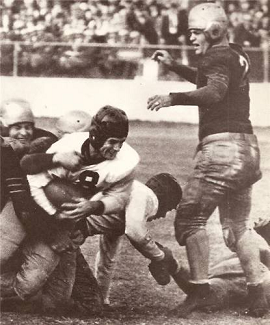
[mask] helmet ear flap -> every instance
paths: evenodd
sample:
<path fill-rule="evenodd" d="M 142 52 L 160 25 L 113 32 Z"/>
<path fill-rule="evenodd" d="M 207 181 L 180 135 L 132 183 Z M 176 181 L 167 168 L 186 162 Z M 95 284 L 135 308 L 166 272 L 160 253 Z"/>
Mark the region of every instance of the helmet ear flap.
<path fill-rule="evenodd" d="M 211 41 L 215 41 L 214 42 L 222 38 L 224 31 L 222 27 L 219 22 L 211 22 L 207 28 L 206 28 L 205 32 Z"/>

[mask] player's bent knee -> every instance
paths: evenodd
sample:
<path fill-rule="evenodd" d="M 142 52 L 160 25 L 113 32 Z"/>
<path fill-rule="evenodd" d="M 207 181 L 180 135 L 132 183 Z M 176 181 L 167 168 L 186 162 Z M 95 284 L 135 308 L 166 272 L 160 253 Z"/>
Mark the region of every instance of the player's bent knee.
<path fill-rule="evenodd" d="M 180 246 L 185 246 L 188 238 L 205 228 L 204 226 L 200 227 L 187 225 L 180 225 L 175 222 L 175 235 L 176 239 Z"/>
<path fill-rule="evenodd" d="M 141 229 L 141 227 L 133 226 L 135 227 L 126 227 L 125 231 L 125 235 L 132 241 L 139 242 L 144 240 L 146 235 L 145 230 Z"/>
<path fill-rule="evenodd" d="M 197 212 L 198 210 L 198 205 L 196 204 L 192 204 L 183 206 L 180 204 L 177 209 L 176 215 L 174 223 L 175 231 L 175 235 L 176 239 L 181 246 L 185 246 L 187 238 L 196 233 L 202 229 L 205 228 L 207 220 L 204 216 L 202 216 Z"/>
<path fill-rule="evenodd" d="M 242 239 L 247 237 L 245 236 L 252 237 L 254 241 L 255 239 L 255 231 L 249 226 L 245 223 L 236 223 L 232 222 L 222 226 L 223 238 L 226 245 L 231 251 L 235 252 L 236 248 L 236 246 L 240 243 L 241 244 Z M 258 244 L 255 240 L 256 245 Z"/>

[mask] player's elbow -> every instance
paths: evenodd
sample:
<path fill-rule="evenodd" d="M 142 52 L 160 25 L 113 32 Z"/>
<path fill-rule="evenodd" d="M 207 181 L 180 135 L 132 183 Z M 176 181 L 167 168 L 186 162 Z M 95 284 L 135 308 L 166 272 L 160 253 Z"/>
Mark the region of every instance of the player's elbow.
<path fill-rule="evenodd" d="M 205 97 L 205 99 L 208 105 L 220 103 L 224 98 L 225 96 L 227 91 L 227 87 L 225 85 L 216 82 L 216 83 L 211 85 L 209 88 L 209 90 Z"/>
<path fill-rule="evenodd" d="M 143 241 L 145 237 L 145 231 L 139 226 L 134 225 L 130 226 L 126 225 L 125 232 L 126 236 L 132 241 L 139 242 Z"/>

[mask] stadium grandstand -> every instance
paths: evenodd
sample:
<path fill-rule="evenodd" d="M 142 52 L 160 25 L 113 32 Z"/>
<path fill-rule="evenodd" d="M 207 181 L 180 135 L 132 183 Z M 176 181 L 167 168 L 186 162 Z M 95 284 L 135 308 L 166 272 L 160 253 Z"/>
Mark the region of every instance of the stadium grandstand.
<path fill-rule="evenodd" d="M 0 36 L 2 45 L 1 74 L 6 75 L 56 76 L 108 78 L 134 78 L 142 67 L 142 61 L 151 55 L 155 49 L 161 48 L 169 49 L 184 64 L 196 64 L 192 50 L 189 45 L 187 26 L 187 13 L 190 7 L 202 1 L 182 0 L 76 0 L 1 0 L 1 11 Z M 269 27 L 269 0 L 226 0 L 220 1 L 225 8 L 229 18 L 228 36 L 231 42 L 237 43 L 248 49 L 255 70 L 258 75 L 253 75 L 254 81 L 269 81 L 269 46 L 270 42 Z M 167 79 L 174 78 L 165 71 L 160 71 L 160 77 Z"/>

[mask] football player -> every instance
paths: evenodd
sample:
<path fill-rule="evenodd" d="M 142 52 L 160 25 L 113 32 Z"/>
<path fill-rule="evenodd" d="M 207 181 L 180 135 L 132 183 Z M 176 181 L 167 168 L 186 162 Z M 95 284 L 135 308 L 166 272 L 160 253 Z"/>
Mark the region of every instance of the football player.
<path fill-rule="evenodd" d="M 257 234 L 249 226 L 249 217 L 251 205 L 251 186 L 261 178 L 259 147 L 249 117 L 250 110 L 249 85 L 248 76 L 250 68 L 249 57 L 238 44 L 229 44 L 227 36 L 228 20 L 224 11 L 220 4 L 208 2 L 197 5 L 190 10 L 188 22 L 191 42 L 195 48 L 195 52 L 198 57 L 198 70 L 182 65 L 177 65 L 166 51 L 157 51 L 152 58 L 164 64 L 187 80 L 197 85 L 197 89 L 193 91 L 173 93 L 163 96 L 156 95 L 148 99 L 148 110 L 158 111 L 162 107 L 178 105 L 197 105 L 199 109 L 199 146 L 197 147 L 196 166 L 184 190 L 183 198 L 178 207 L 175 222 L 176 239 L 180 245 L 185 245 L 190 266 L 191 274 L 192 293 L 182 306 L 178 308 L 178 315 L 184 317 L 192 311 L 201 300 L 206 300 L 210 293 L 208 274 L 209 244 L 205 226 L 211 214 L 218 206 L 226 244 L 237 253 L 247 279 L 250 315 L 257 317 L 263 316 L 268 309 L 259 269 L 261 252 L 256 242 Z M 266 263 L 270 267 L 270 253 L 268 245 L 261 239 Z"/>
<path fill-rule="evenodd" d="M 162 246 L 158 243 L 153 241 L 147 226 L 147 222 L 156 219 L 165 217 L 167 212 L 173 210 L 181 200 L 182 190 L 176 179 L 171 175 L 167 173 L 161 173 L 150 178 L 145 185 L 138 181 L 133 182 L 129 200 L 124 212 L 125 218 L 121 218 L 117 231 L 114 231 L 110 234 L 105 234 L 101 236 L 95 264 L 95 274 L 103 295 L 105 307 L 110 307 L 110 290 L 117 254 L 119 252 L 121 243 L 121 237 L 117 236 L 121 228 L 134 247 L 145 257 L 150 259 L 149 270 L 159 285 L 167 285 L 170 281 L 170 275 L 174 275 L 178 270 L 178 263 L 173 257 L 171 251 L 167 248 Z"/>
<path fill-rule="evenodd" d="M 58 137 L 59 139 L 66 135 L 66 134 L 70 134 L 76 132 L 86 132 L 90 130 L 91 121 L 92 117 L 87 112 L 78 110 L 72 110 L 62 115 L 57 119 L 55 127 L 57 132 Z"/>
<path fill-rule="evenodd" d="M 25 100 L 17 98 L 13 98 L 3 102 L 1 106 L 0 114 L 1 124 L 1 136 L 5 138 L 6 143 L 10 143 L 20 158 L 25 154 L 32 151 L 37 151 L 37 149 L 42 152 L 49 148 L 51 144 L 57 140 L 57 137 L 49 131 L 45 130 L 35 127 L 35 119 L 31 108 L 29 103 Z M 40 139 L 42 139 L 42 147 L 41 144 Z M 40 148 L 37 148 L 39 143 Z"/>
<path fill-rule="evenodd" d="M 99 189 L 116 194 L 116 201 L 119 203 L 125 200 L 125 193 L 121 189 L 128 190 L 133 177 L 133 172 L 139 161 L 139 157 L 135 150 L 126 144 L 123 145 L 127 136 L 129 126 L 127 116 L 123 111 L 113 107 L 107 106 L 100 110 L 92 120 L 91 144 L 89 137 L 89 133 L 75 133 L 63 138 L 54 144 L 57 146 L 67 145 L 67 152 L 75 151 L 80 160 L 79 167 L 81 167 L 80 171 L 76 168 L 71 171 L 61 166 L 52 169 L 58 177 L 65 175 L 79 182 L 88 194 L 94 195 L 95 189 L 95 185 L 99 185 Z M 17 274 L 14 289 L 19 297 L 26 298 L 36 293 L 38 289 L 42 286 L 47 279 L 49 275 L 47 271 L 53 269 L 51 265 L 56 259 L 56 265 L 58 260 L 57 253 L 54 260 L 52 257 L 38 264 L 32 253 L 28 246 L 28 257 Z M 31 187 L 32 195 L 37 202 L 42 202 L 41 207 L 50 215 L 55 215 L 51 220 L 63 219 L 63 212 L 56 213 L 56 209 L 49 202 L 44 194 L 44 201 L 42 201 L 42 196 L 43 192 L 42 187 L 51 181 L 49 171 L 28 177 L 32 186 L 33 184 L 38 186 Z M 103 201 L 94 202 L 94 211 L 97 213 L 113 201 L 113 196 L 107 195 Z M 47 165 L 54 162 L 54 157 L 59 154 L 51 154 L 46 156 L 47 161 Z M 62 243 L 57 243 L 58 247 L 51 246 L 56 251 L 61 250 Z M 22 158 L 28 160 L 33 158 L 31 154 Z M 67 228 L 73 228 L 68 222 L 64 222 Z M 60 154 L 66 155 L 66 150 L 61 150 Z M 32 280 L 37 277 L 37 273 L 40 278 L 35 281 Z M 115 191 L 112 190 L 112 186 L 115 182 Z M 33 164 L 26 164 L 30 169 Z M 90 208 L 87 204 L 83 209 Z"/>
<path fill-rule="evenodd" d="M 82 168 L 78 171 L 72 172 L 60 167 L 48 170 L 47 172 L 28 176 L 33 197 L 48 213 L 60 219 L 76 220 L 86 217 L 86 235 L 110 233 L 114 230 L 119 233 L 118 221 L 123 222 L 125 215 L 125 209 L 130 199 L 130 192 L 133 186 L 132 178 L 130 173 L 138 161 L 138 156 L 125 142 L 128 130 L 127 118 L 121 110 L 106 106 L 99 111 L 93 118 L 91 123 L 89 137 L 84 133 L 75 133 L 67 136 L 51 146 L 47 153 L 63 152 L 72 148 L 82 156 Z M 169 268 L 170 262 L 174 265 L 175 261 L 170 251 L 165 250 L 155 243 L 142 224 L 135 222 L 136 218 L 128 216 L 131 212 L 126 212 L 126 233 L 133 244 L 141 253 L 152 261 L 150 270 L 157 282 L 164 285 L 170 281 Z M 54 177 L 68 180 L 84 189 L 84 197 L 73 198 L 73 202 L 65 203 L 59 209 L 53 203 L 61 189 L 53 191 L 49 201 L 47 197 L 52 188 Z M 174 199 L 173 207 L 168 210 L 168 204 L 164 210 L 159 209 L 159 214 L 163 216 L 169 210 L 175 208 L 181 197 L 180 193 L 181 189 L 178 184 L 178 191 L 173 192 L 169 191 Z M 145 213 L 145 205 L 141 204 L 142 213 L 138 213 L 139 219 L 144 223 Z M 36 165 L 28 161 L 25 165 L 28 169 L 28 174 L 30 174 L 29 166 Z M 120 226 L 121 232 L 124 227 Z M 67 188 L 63 191 L 68 192 Z"/>
<path fill-rule="evenodd" d="M 28 233 L 33 235 L 40 232 L 43 223 L 43 232 L 45 233 L 45 225 L 46 221 L 37 222 L 42 211 L 31 202 L 28 186 L 25 174 L 21 169 L 19 160 L 27 153 L 43 151 L 47 149 L 51 144 L 57 140 L 56 136 L 50 132 L 35 127 L 35 123 L 34 116 L 29 103 L 21 99 L 11 99 L 2 103 L 1 108 L 1 121 L 4 128 L 2 129 L 4 137 L 1 137 L 1 145 L 2 149 L 1 162 L 1 181 L 3 186 L 1 186 L 1 226 L 0 230 L 1 234 L 1 256 L 0 263 L 1 269 L 19 247 L 26 234 L 24 228 L 26 227 Z M 32 211 L 36 211 L 37 216 L 34 223 L 33 217 Z"/>
<path fill-rule="evenodd" d="M 32 195 L 38 204 L 51 215 L 57 214 L 57 219 L 78 219 L 83 216 L 101 211 L 105 213 L 109 210 L 111 212 L 118 211 L 122 203 L 127 199 L 130 186 L 133 179 L 134 171 L 139 161 L 139 157 L 136 151 L 125 142 L 129 129 L 128 119 L 124 111 L 110 106 L 105 106 L 98 111 L 96 115 L 92 118 L 90 132 L 77 132 L 67 135 L 52 145 L 47 151 L 53 158 L 54 154 L 75 151 L 80 158 L 80 165 L 77 170 L 71 171 L 61 166 L 50 169 L 42 173 L 30 175 L 32 172 L 31 167 L 35 164 L 31 163 L 31 157 L 26 157 L 28 163 L 21 163 L 25 166 L 28 176 Z M 86 199 L 77 200 L 77 210 L 73 213 L 66 214 L 62 211 L 58 211 L 47 199 L 43 189 L 56 177 L 62 179 L 67 179 L 85 189 L 87 197 L 92 196 L 91 201 Z M 94 194 L 103 192 L 108 194 L 103 196 L 102 200 L 94 200 Z"/>
<path fill-rule="evenodd" d="M 76 199 L 74 203 L 63 204 L 64 212 L 60 210 L 58 218 L 62 218 L 75 219 L 84 217 L 92 214 L 107 215 L 124 210 L 129 197 L 132 184 L 131 179 L 131 172 L 139 161 L 138 155 L 125 141 L 128 131 L 128 122 L 125 114 L 121 111 L 112 107 L 106 106 L 99 111 L 93 118 L 91 123 L 89 137 L 84 133 L 75 133 L 65 137 L 51 146 L 47 153 L 64 152 L 73 148 L 77 152 L 81 154 L 83 161 L 83 166 L 79 171 L 73 172 L 68 171 L 62 167 L 49 170 L 45 173 L 37 174 L 28 176 L 33 196 L 49 214 L 54 214 L 57 210 L 46 197 L 43 188 L 46 193 L 46 185 L 50 183 L 55 176 L 70 180 L 74 183 L 85 189 L 86 196 L 92 196 L 89 200 L 84 198 Z M 153 256 L 153 260 L 159 260 L 163 259 L 165 255 L 154 242 L 147 240 L 143 244 L 146 256 Z M 91 224 L 93 218 L 87 218 L 87 224 L 90 236 L 96 233 L 104 233 L 108 224 L 110 231 L 110 217 L 108 221 L 102 219 L 104 223 L 100 226 Z M 29 162 L 25 165 L 28 167 L 34 165 Z M 28 168 L 28 175 L 31 171 Z"/>
<path fill-rule="evenodd" d="M 47 131 L 36 128 L 33 114 L 28 102 L 20 99 L 12 99 L 3 103 L 1 109 L 1 118 L 4 134 L 9 137 L 1 138 L 1 237 L 1 291 L 2 297 L 16 297 L 18 293 L 13 285 L 16 281 L 24 283 L 27 289 L 28 285 L 24 278 L 24 272 L 28 273 L 27 268 L 18 273 L 16 278 L 14 274 L 22 262 L 22 258 L 31 256 L 39 256 L 39 260 L 36 264 L 43 269 L 41 273 L 30 273 L 32 290 L 36 288 L 42 279 L 46 282 L 48 277 L 58 264 L 57 269 L 67 268 L 71 271 L 68 279 L 63 280 L 63 273 L 61 273 L 62 281 L 66 283 L 71 282 L 73 272 L 76 268 L 76 276 L 75 283 L 64 289 L 68 293 L 72 287 L 77 291 L 79 280 L 77 274 L 84 274 L 84 283 L 91 283 L 91 289 L 98 291 L 91 270 L 86 268 L 82 254 L 77 250 L 78 245 L 74 243 L 75 238 L 70 238 L 70 232 L 64 230 L 63 226 L 59 227 L 60 223 L 49 218 L 39 206 L 34 203 L 31 197 L 25 173 L 21 169 L 19 159 L 24 154 L 28 153 L 44 157 L 41 153 L 57 140 L 56 136 Z M 76 111 L 71 115 L 60 117 L 58 122 L 64 122 L 67 128 L 67 118 L 69 122 L 69 130 L 63 130 L 71 132 L 73 126 L 76 132 L 79 124 L 81 131 L 89 125 L 90 116 L 84 112 Z M 68 168 L 75 168 L 78 163 L 76 154 L 57 155 L 56 160 L 49 161 L 49 167 L 53 164 L 60 164 Z M 68 249 L 76 249 L 76 254 L 69 252 L 65 254 L 61 252 L 61 259 L 51 248 L 62 252 Z M 63 304 L 67 296 L 64 292 L 61 299 Z M 93 306 L 93 293 L 88 298 L 88 304 L 92 298 L 92 308 Z M 77 267 L 71 267 L 77 257 Z M 49 259 L 51 264 L 41 263 Z M 51 275 L 57 277 L 57 271 Z M 86 294 L 84 289 L 84 299 Z M 58 296 L 54 294 L 54 298 Z"/>

